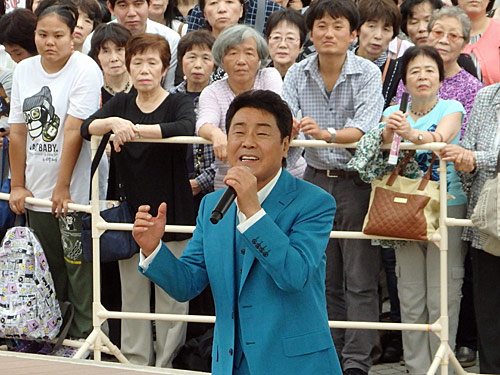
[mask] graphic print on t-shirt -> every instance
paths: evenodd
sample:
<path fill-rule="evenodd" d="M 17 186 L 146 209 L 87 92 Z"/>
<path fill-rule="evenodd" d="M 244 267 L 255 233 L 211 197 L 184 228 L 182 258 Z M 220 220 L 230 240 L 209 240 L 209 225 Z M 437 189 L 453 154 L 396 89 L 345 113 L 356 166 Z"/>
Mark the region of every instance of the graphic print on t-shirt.
<path fill-rule="evenodd" d="M 23 103 L 23 112 L 27 128 L 30 136 L 33 141 L 41 135 L 44 142 L 53 142 L 57 135 L 60 123 L 60 117 L 55 113 L 55 109 L 52 104 L 52 96 L 49 87 L 45 86 L 39 92 L 32 96 L 25 99 Z M 37 151 L 50 151 L 51 147 L 43 147 Z"/>

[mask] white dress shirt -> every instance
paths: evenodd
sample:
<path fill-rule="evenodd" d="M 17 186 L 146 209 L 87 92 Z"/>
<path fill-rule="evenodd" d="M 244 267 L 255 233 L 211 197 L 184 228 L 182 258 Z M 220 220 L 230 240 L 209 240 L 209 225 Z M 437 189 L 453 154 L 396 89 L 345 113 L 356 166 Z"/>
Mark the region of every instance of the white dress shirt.
<path fill-rule="evenodd" d="M 237 228 L 242 234 L 258 221 L 266 214 L 265 210 L 262 207 L 260 210 L 249 218 L 248 218 L 237 208 L 237 215 L 239 223 L 237 226 Z M 277 182 L 281 174 L 282 170 L 280 168 L 276 175 L 262 188 L 257 192 L 258 200 L 261 205 L 273 189 Z M 162 242 L 160 242 L 154 251 L 146 258 L 141 249 L 140 253 L 139 265 L 143 270 L 147 270 L 147 269 L 161 248 Z M 236 197 L 236 204 L 238 204 L 238 201 Z"/>

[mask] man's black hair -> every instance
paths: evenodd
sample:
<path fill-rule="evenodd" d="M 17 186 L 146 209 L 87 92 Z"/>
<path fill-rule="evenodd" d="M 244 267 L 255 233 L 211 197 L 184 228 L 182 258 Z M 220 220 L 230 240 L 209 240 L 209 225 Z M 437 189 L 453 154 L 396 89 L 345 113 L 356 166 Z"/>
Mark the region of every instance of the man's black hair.
<path fill-rule="evenodd" d="M 352 32 L 358 28 L 360 20 L 359 12 L 352 0 L 314 0 L 312 3 L 306 13 L 306 23 L 310 32 L 312 30 L 315 20 L 320 20 L 326 13 L 334 19 L 342 18 L 346 18 L 350 25 L 350 31 Z"/>
<path fill-rule="evenodd" d="M 117 1 L 119 0 L 107 0 L 107 1 L 110 5 L 113 10 L 115 6 Z M 145 0 L 147 3 L 149 7 L 150 4 L 150 0 Z"/>
<path fill-rule="evenodd" d="M 18 8 L 4 15 L 0 21 L 0 44 L 18 45 L 26 50 L 31 55 L 38 55 L 34 39 L 34 33 L 36 26 L 36 16 L 29 9 Z"/>
<path fill-rule="evenodd" d="M 292 114 L 286 102 L 281 97 L 281 96 L 270 90 L 252 90 L 243 93 L 235 97 L 228 109 L 226 115 L 226 133 L 229 134 L 232 120 L 237 111 L 243 108 L 253 108 L 265 111 L 273 115 L 276 120 L 277 125 L 280 132 L 281 140 L 282 142 L 285 137 L 291 138 L 292 125 L 293 119 Z M 286 166 L 286 159 L 283 159 L 283 166 Z"/>

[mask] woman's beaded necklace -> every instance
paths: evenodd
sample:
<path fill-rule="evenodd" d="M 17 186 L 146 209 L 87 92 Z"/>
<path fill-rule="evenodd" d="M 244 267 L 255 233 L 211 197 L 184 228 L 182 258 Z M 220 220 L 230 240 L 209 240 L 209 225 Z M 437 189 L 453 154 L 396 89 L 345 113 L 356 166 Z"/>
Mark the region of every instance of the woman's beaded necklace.
<path fill-rule="evenodd" d="M 124 88 L 121 90 L 117 92 L 107 84 L 105 84 L 104 88 L 112 95 L 114 96 L 118 93 L 127 91 L 130 86 L 130 81 L 127 81 L 127 82 Z"/>
<path fill-rule="evenodd" d="M 432 111 L 436 106 L 438 102 L 439 99 L 437 99 L 433 106 L 429 109 L 427 111 L 421 112 L 414 111 L 412 108 L 412 103 L 410 103 L 410 112 L 417 116 L 421 117 L 426 115 Z"/>

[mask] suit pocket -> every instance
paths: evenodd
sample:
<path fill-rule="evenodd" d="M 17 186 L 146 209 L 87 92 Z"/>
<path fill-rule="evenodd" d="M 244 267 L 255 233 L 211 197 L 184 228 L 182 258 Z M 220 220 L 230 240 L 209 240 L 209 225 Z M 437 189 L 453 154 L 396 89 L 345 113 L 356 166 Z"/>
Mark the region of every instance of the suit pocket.
<path fill-rule="evenodd" d="M 323 330 L 283 339 L 284 352 L 287 357 L 290 357 L 308 354 L 327 349 L 333 348 L 333 342 L 331 336 L 330 330 L 329 329 Z"/>

